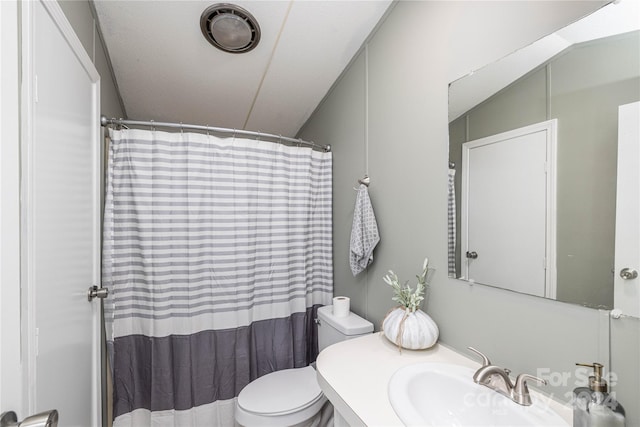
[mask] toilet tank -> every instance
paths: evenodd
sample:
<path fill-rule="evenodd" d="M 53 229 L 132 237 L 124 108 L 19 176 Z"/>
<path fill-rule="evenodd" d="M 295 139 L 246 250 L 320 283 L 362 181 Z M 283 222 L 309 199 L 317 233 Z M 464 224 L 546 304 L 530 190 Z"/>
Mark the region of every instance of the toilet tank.
<path fill-rule="evenodd" d="M 329 305 L 318 308 L 317 312 L 318 328 L 318 342 L 319 352 L 328 346 L 338 342 L 368 334 L 373 333 L 373 324 L 352 312 L 343 317 L 337 317 L 333 315 L 333 306 Z"/>

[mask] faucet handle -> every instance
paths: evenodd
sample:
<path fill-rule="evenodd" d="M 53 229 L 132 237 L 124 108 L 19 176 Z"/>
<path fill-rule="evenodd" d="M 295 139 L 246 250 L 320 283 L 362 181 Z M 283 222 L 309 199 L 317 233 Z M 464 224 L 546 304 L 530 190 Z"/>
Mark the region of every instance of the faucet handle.
<path fill-rule="evenodd" d="M 518 404 L 527 406 L 532 404 L 532 403 L 528 387 L 527 386 L 527 381 L 535 381 L 539 384 L 543 385 L 547 385 L 547 381 L 541 378 L 528 374 L 521 374 L 517 376 L 515 384 L 513 390 L 513 400 Z"/>
<path fill-rule="evenodd" d="M 480 356 L 482 359 L 482 365 L 483 367 L 491 365 L 491 361 L 488 358 L 488 357 L 478 350 L 474 348 L 469 346 L 468 349 Z"/>

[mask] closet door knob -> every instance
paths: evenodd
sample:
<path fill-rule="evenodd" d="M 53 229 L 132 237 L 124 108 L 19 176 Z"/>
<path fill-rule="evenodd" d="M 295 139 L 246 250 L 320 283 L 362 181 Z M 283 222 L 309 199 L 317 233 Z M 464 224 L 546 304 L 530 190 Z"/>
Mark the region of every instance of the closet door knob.
<path fill-rule="evenodd" d="M 468 250 L 466 253 L 466 257 L 471 259 L 475 259 L 479 257 L 478 256 L 477 252 L 473 251 L 469 252 Z"/>

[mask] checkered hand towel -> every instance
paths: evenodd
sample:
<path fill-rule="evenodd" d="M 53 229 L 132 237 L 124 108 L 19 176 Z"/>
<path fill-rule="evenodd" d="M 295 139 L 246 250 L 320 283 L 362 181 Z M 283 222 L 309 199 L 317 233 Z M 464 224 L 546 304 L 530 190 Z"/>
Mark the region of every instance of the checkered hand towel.
<path fill-rule="evenodd" d="M 354 212 L 350 244 L 350 267 L 354 276 L 363 271 L 373 260 L 373 251 L 380 240 L 376 219 L 373 210 L 366 185 L 361 184 L 358 190 Z"/>

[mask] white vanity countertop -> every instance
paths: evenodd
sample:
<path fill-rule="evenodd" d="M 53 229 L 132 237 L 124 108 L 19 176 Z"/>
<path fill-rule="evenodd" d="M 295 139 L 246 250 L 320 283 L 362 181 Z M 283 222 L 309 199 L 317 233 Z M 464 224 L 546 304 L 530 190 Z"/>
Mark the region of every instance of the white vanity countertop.
<path fill-rule="evenodd" d="M 480 364 L 440 344 L 426 350 L 415 351 L 403 349 L 400 354 L 398 348 L 386 339 L 383 334 L 379 332 L 338 343 L 323 350 L 318 357 L 316 365 L 318 380 L 321 388 L 337 410 L 351 426 L 402 426 L 402 423 L 395 413 L 388 399 L 387 386 L 392 375 L 403 366 L 424 362 L 443 362 L 462 365 L 477 369 Z M 572 414 L 571 409 L 555 401 L 551 401 L 551 407 L 563 417 L 570 426 L 572 423 Z M 540 395 L 532 390 L 532 395 Z"/>

